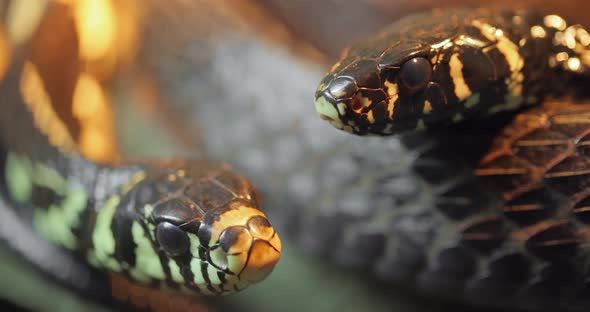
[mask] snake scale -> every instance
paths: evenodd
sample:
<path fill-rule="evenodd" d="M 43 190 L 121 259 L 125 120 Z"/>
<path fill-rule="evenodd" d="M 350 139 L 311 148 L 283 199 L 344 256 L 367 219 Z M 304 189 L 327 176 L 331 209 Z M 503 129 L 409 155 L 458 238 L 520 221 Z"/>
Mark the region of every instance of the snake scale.
<path fill-rule="evenodd" d="M 250 177 L 263 192 L 273 222 L 305 250 L 351 268 L 363 268 L 379 279 L 409 285 L 431 295 L 486 306 L 521 308 L 528 310 L 584 310 L 588 308 L 587 259 L 585 232 L 583 192 L 573 197 L 571 192 L 583 190 L 585 176 L 582 138 L 588 129 L 583 117 L 588 108 L 587 103 L 561 96 L 582 89 L 585 67 L 575 66 L 579 73 L 569 73 L 577 53 L 560 46 L 569 57 L 551 65 L 551 37 L 535 43 L 546 49 L 532 49 L 545 57 L 536 60 L 538 67 L 515 63 L 515 68 L 534 71 L 554 67 L 555 76 L 546 71 L 536 76 L 540 84 L 521 88 L 536 94 L 538 101 L 548 95 L 547 104 L 523 113 L 502 131 L 514 114 L 498 112 L 496 116 L 484 117 L 493 101 L 481 95 L 482 102 L 473 102 L 468 106 L 481 108 L 465 113 L 466 120 L 480 115 L 478 120 L 445 127 L 428 126 L 426 131 L 385 138 L 357 137 L 324 129 L 321 122 L 308 118 L 313 110 L 306 105 L 311 84 L 324 73 L 305 61 L 293 66 L 290 59 L 266 43 L 248 41 L 248 32 L 235 36 L 220 29 L 219 39 L 213 47 L 182 32 L 175 34 L 174 41 L 192 40 L 190 47 L 205 48 L 206 62 L 194 55 L 191 49 L 170 51 L 163 46 L 150 48 L 143 59 L 151 66 L 166 98 L 189 120 L 199 120 L 205 147 L 208 151 L 233 163 Z M 391 59 L 414 56 L 409 51 L 442 41 L 448 43 L 456 28 L 448 26 L 448 21 L 457 23 L 481 13 L 469 11 L 432 20 L 430 13 L 409 18 L 422 23 L 421 31 L 413 32 L 411 23 L 402 32 L 413 40 L 391 51 Z M 495 52 L 494 60 L 473 48 L 491 41 L 478 29 L 469 29 L 463 38 L 469 53 L 457 57 L 475 65 L 484 59 L 483 74 L 490 74 L 489 64 L 504 64 L 505 73 L 495 73 L 493 99 L 516 97 L 517 87 L 506 82 L 520 83 L 524 77 L 513 76 L 501 53 Z M 544 26 L 543 16 L 521 15 L 521 28 L 512 27 L 513 13 L 493 15 L 485 27 L 506 35 L 505 40 L 521 43 L 510 36 L 529 33 L 531 25 Z M 387 32 L 360 44 L 349 53 L 381 53 L 393 43 L 382 38 L 395 41 L 398 23 Z M 345 56 L 343 68 L 342 80 L 374 82 L 373 66 L 345 67 Z M 405 128 L 416 128 L 425 106 L 418 101 L 413 116 L 410 106 L 399 106 L 401 118 L 410 116 L 412 123 Z M 371 126 L 367 114 L 349 115 L 340 120 L 331 115 L 332 122 L 355 120 L 354 126 Z M 259 78 L 235 84 L 232 78 L 235 72 Z M 381 92 L 379 87 L 361 85 L 358 89 L 370 95 Z M 375 108 L 375 121 L 382 106 L 361 100 L 368 110 Z M 564 26 L 544 28 L 546 37 L 564 30 Z M 453 78 L 442 71 L 438 73 L 449 87 Z M 344 83 L 336 86 L 344 93 L 356 87 Z M 181 60 L 161 66 L 159 58 Z M 159 33 L 162 26 L 154 22 L 152 32 Z M 286 72 L 290 73 L 285 81 L 277 79 Z M 180 20 L 192 20 L 188 11 Z M 501 48 L 514 47 L 504 40 Z M 384 129 L 384 124 L 379 124 L 374 132 Z"/>
<path fill-rule="evenodd" d="M 558 15 L 541 15 L 531 11 L 509 11 L 482 9 L 435 11 L 402 19 L 382 32 L 351 47 L 320 84 L 316 96 L 316 110 L 334 126 L 350 133 L 388 135 L 414 129 L 440 131 L 440 126 L 485 117 L 540 103 L 549 97 L 558 97 L 573 93 L 581 94 L 588 80 L 590 34 L 581 26 L 568 24 Z M 436 241 L 445 235 L 444 230 L 428 239 L 429 251 L 406 251 L 414 260 L 400 259 L 407 272 L 417 273 L 414 279 L 418 286 L 440 294 L 448 291 L 447 296 L 460 292 L 471 298 L 497 304 L 515 302 L 528 306 L 545 307 L 543 300 L 528 298 L 543 297 L 539 289 L 549 284 L 561 307 L 581 309 L 587 303 L 588 233 L 586 214 L 588 201 L 586 143 L 588 132 L 587 106 L 549 102 L 541 108 L 522 112 L 514 121 L 500 132 L 472 172 L 478 180 L 462 182 L 445 191 L 437 201 L 438 211 L 454 224 L 451 246 Z M 470 132 L 486 124 L 481 122 L 457 131 Z M 434 263 L 422 273 L 416 264 L 421 262 Z M 426 179 L 431 178 L 431 169 L 419 168 Z M 456 148 L 464 154 L 471 144 L 464 143 Z M 442 144 L 453 145 L 454 138 L 446 138 Z M 394 262 L 385 265 L 384 269 L 400 266 Z M 480 130 L 479 139 L 485 140 L 485 130 Z M 431 226 L 444 228 L 445 224 L 435 222 Z M 450 170 L 444 176 L 453 177 Z M 491 197 L 482 195 L 491 191 Z"/>
<path fill-rule="evenodd" d="M 201 296 L 222 295 L 241 290 L 266 278 L 280 258 L 281 244 L 279 237 L 259 207 L 257 196 L 251 183 L 226 164 L 205 159 L 141 162 L 116 166 L 102 165 L 88 160 L 62 143 L 67 141 L 61 127 L 66 128 L 53 103 L 58 101 L 59 88 L 52 88 L 52 70 L 70 50 L 64 49 L 45 58 L 34 46 L 38 39 L 33 35 L 32 43 L 17 48 L 2 84 L 1 144 L 0 155 L 2 166 L 2 200 L 14 208 L 16 213 L 48 240 L 86 260 L 88 264 L 107 273 L 141 284 L 177 292 Z M 45 30 L 42 24 L 36 37 Z"/>
<path fill-rule="evenodd" d="M 324 123 L 312 117 L 313 109 L 306 100 L 323 73 L 314 63 L 291 64 L 291 59 L 267 44 L 229 35 L 213 45 L 199 41 L 193 34 L 174 33 L 174 40 L 191 42 L 178 51 L 165 46 L 150 46 L 140 60 L 156 73 L 153 78 L 163 87 L 163 97 L 169 100 L 191 120 L 200 120 L 205 148 L 211 155 L 225 159 L 247 175 L 262 192 L 269 217 L 279 232 L 283 231 L 310 253 L 329 257 L 348 267 L 368 269 L 381 280 L 409 283 L 423 292 L 453 300 L 462 300 L 478 305 L 523 308 L 529 310 L 556 309 L 582 311 L 588 308 L 587 256 L 585 252 L 585 156 L 585 136 L 590 128 L 586 119 L 590 104 L 567 98 L 547 100 L 542 106 L 521 112 L 510 124 L 511 113 L 475 122 L 486 129 L 467 123 L 445 127 L 430 126 L 426 131 L 389 138 L 354 137 L 325 128 Z M 153 33 L 161 35 L 169 21 L 163 18 L 148 25 Z M 235 85 L 235 72 L 245 75 L 256 74 L 258 78 Z M 289 72 L 288 82 L 271 79 Z M 195 46 L 207 59 L 194 57 Z M 179 17 L 189 23 L 191 11 Z M 162 63 L 162 57 L 173 62 Z"/>

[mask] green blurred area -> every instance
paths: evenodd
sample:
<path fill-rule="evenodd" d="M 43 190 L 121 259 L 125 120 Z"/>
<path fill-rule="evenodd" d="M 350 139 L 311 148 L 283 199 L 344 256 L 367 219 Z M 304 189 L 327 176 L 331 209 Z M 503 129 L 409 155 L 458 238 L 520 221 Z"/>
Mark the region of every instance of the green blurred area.
<path fill-rule="evenodd" d="M 273 273 L 267 280 L 236 295 L 226 297 L 222 299 L 226 311 L 339 311 L 343 312 L 364 311 L 380 312 L 385 311 L 447 311 L 431 304 L 418 301 L 415 297 L 370 285 L 357 273 L 347 271 L 309 258 L 299 253 L 296 247 L 288 243 L 284 247 L 283 257 Z M 44 278 L 36 270 L 6 248 L 0 248 L 0 297 L 25 309 L 36 311 L 74 311 L 105 312 L 111 310 L 85 300 Z"/>
<path fill-rule="evenodd" d="M 23 261 L 19 256 L 14 253 L 4 244 L 0 242 L 0 298 L 28 310 L 37 311 L 74 311 L 105 312 L 109 310 L 87 301 L 64 288 L 55 284 L 44 277 L 29 264 Z"/>

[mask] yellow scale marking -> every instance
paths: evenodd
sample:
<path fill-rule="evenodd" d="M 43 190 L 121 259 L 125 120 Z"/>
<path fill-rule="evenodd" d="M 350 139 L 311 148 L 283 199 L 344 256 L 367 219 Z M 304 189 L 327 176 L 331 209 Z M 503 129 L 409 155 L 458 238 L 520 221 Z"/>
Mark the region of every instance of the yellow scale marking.
<path fill-rule="evenodd" d="M 70 134 L 65 124 L 60 119 L 54 110 L 49 95 L 46 90 L 43 81 L 34 64 L 27 62 L 24 66 L 20 83 L 20 90 L 25 104 L 33 116 L 35 126 L 48 136 L 50 143 L 63 151 L 70 152 L 76 150 L 76 142 Z"/>
<path fill-rule="evenodd" d="M 374 116 L 374 112 L 372 110 L 367 113 L 367 118 L 369 122 L 369 123 L 373 124 L 375 120 Z"/>
<path fill-rule="evenodd" d="M 453 53 L 449 61 L 450 75 L 453 81 L 455 94 L 460 101 L 467 99 L 472 93 L 469 87 L 466 83 L 463 74 L 462 70 L 463 66 L 462 62 L 459 60 L 458 53 Z"/>
<path fill-rule="evenodd" d="M 426 100 L 424 104 L 423 113 L 425 114 L 429 114 L 432 110 L 432 105 L 430 101 L 428 100 Z"/>
<path fill-rule="evenodd" d="M 511 73 L 510 77 L 505 81 L 510 92 L 506 95 L 504 104 L 492 107 L 488 112 L 493 113 L 503 110 L 515 109 L 522 101 L 522 84 L 524 77 L 523 73 L 521 72 L 524 66 L 524 60 L 520 54 L 518 45 L 509 40 L 503 33 L 503 31 L 478 20 L 476 20 L 471 23 L 479 29 L 484 36 L 491 41 L 496 42 L 496 47 L 500 53 L 504 56 L 509 66 Z"/>
<path fill-rule="evenodd" d="M 337 128 L 342 129 L 344 126 L 340 118 L 338 111 L 326 98 L 322 96 L 316 99 L 314 103 L 316 110 L 320 115 L 321 118 L 329 121 L 333 126 Z"/>
<path fill-rule="evenodd" d="M 395 104 L 399 96 L 398 94 L 399 90 L 398 89 L 398 85 L 387 80 L 386 80 L 384 84 L 384 85 L 387 89 L 387 93 L 389 98 L 389 100 L 387 104 L 387 110 L 389 119 L 392 119 L 394 110 Z"/>
<path fill-rule="evenodd" d="M 364 107 L 370 107 L 372 104 L 372 100 L 370 98 L 366 97 L 361 97 L 361 101 Z"/>

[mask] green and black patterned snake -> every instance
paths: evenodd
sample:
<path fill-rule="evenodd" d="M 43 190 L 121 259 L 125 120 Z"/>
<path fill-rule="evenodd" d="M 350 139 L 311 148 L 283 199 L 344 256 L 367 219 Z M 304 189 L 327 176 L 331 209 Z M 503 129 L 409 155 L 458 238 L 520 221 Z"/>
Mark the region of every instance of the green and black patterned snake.
<path fill-rule="evenodd" d="M 169 21 L 182 21 L 193 29 L 207 28 L 187 9 L 181 14 L 149 24 L 150 31 L 169 38 L 174 45 L 204 48 L 196 58 L 192 49 L 170 49 L 157 40 L 149 41 L 140 62 L 151 70 L 166 99 L 181 113 L 176 121 L 198 122 L 204 150 L 233 164 L 253 180 L 263 194 L 274 226 L 305 251 L 348 268 L 364 269 L 366 275 L 433 296 L 484 306 L 533 310 L 585 311 L 589 308 L 587 198 L 589 162 L 584 152 L 590 127 L 588 100 L 571 98 L 583 95 L 587 74 L 588 32 L 556 15 L 481 10 L 435 11 L 412 16 L 351 47 L 318 87 L 315 106 L 324 119 L 349 132 L 364 134 L 401 134 L 392 136 L 353 136 L 343 131 L 331 131 L 322 119 L 309 117 L 314 113 L 308 98 L 325 71 L 314 62 L 296 61 L 246 30 L 233 37 L 234 28 L 215 25 L 215 44 L 185 32 L 167 33 L 164 27 Z M 242 77 L 257 77 L 235 83 L 235 72 Z M 176 60 L 162 65 L 161 59 Z"/>
<path fill-rule="evenodd" d="M 35 63 L 26 61 L 29 54 L 25 46 L 13 62 L 2 84 L 2 110 L 0 119 L 2 144 L 0 156 L 2 163 L 2 199 L 9 204 L 46 239 L 79 255 L 94 267 L 107 272 L 126 277 L 135 282 L 200 295 L 221 295 L 238 291 L 264 279 L 273 269 L 281 255 L 281 242 L 276 232 L 260 209 L 254 189 L 248 180 L 223 163 L 206 160 L 148 162 L 125 166 L 112 166 L 100 165 L 85 159 L 74 151 L 65 150 L 57 144 L 60 124 L 58 117 L 43 99 L 50 96 L 41 89 L 37 89 L 39 76 L 34 75 Z"/>
<path fill-rule="evenodd" d="M 424 13 L 404 19 L 378 35 L 351 47 L 318 88 L 315 108 L 335 126 L 356 134 L 393 134 L 422 127 L 424 131 L 391 137 L 355 137 L 324 128 L 312 116 L 312 107 L 300 104 L 318 71 L 289 67 L 289 96 L 281 96 L 280 86 L 259 95 L 248 81 L 236 86 L 233 73 L 267 75 L 276 83 L 287 65 L 256 67 L 271 61 L 258 42 L 246 40 L 216 45 L 207 71 L 194 70 L 199 61 L 172 68 L 158 62 L 165 53 L 190 55 L 190 51 L 172 51 L 160 43 L 143 56 L 171 102 L 189 103 L 198 116 L 203 116 L 204 146 L 210 154 L 231 162 L 257 184 L 271 209 L 268 213 L 276 227 L 284 227 L 308 251 L 335 259 L 338 263 L 374 271 L 379 279 L 404 283 L 432 295 L 484 305 L 496 305 L 538 310 L 556 307 L 584 312 L 590 305 L 588 301 L 587 188 L 590 163 L 586 157 L 586 136 L 590 131 L 590 103 L 563 97 L 586 76 L 588 33 L 580 26 L 570 26 L 557 15 L 538 16 L 527 12 L 500 12 L 484 10 Z M 105 231 L 114 254 L 103 263 L 126 270 L 131 275 L 142 276 L 138 253 L 124 254 L 119 241 L 140 248 L 138 224 L 154 221 L 142 214 L 128 224 L 117 212 L 128 212 L 129 202 L 163 170 L 162 186 L 182 179 L 174 169 L 146 169 L 135 167 L 123 171 L 102 167 L 50 147 L 49 159 L 37 159 L 39 145 L 33 136 L 15 142 L 14 130 L 28 134 L 33 121 L 21 122 L 2 118 L 2 136 L 12 177 L 21 177 L 24 182 L 7 180 L 8 192 L 18 206 L 30 207 L 32 198 L 56 198 L 71 205 L 84 196 L 70 188 L 50 191 L 63 182 L 48 187 L 46 177 L 29 174 L 40 171 L 78 185 L 104 186 L 82 189 L 94 210 L 78 210 L 96 215 L 96 224 L 114 221 Z M 82 237 L 89 255 L 96 260 L 93 227 L 61 233 L 48 225 L 39 229 L 55 238 Z M 225 80 L 226 93 L 193 82 L 208 79 Z M 507 127 L 505 121 L 514 115 L 510 110 L 538 103 L 543 105 L 524 111 Z M 173 276 L 166 251 L 157 261 L 166 276 Z M 149 173 L 132 188 L 124 187 L 136 172 Z M 7 105 L 16 112 L 1 116 L 23 116 L 24 103 Z M 31 208 L 32 215 L 59 211 L 56 204 L 46 209 Z M 14 86 L 3 87 L 4 99 L 14 99 Z M 164 18 L 147 26 L 166 31 Z M 242 60 L 266 55 L 264 62 L 249 64 Z M 209 200 L 219 187 L 217 183 L 203 195 Z M 70 213 L 52 216 L 60 220 L 75 220 Z M 158 243 L 157 233 L 147 235 L 150 244 Z M 176 57 L 175 61 L 190 63 L 191 57 Z M 113 218 L 99 217 L 109 207 Z M 11 152 L 24 149 L 24 160 Z M 467 123 L 477 116 L 477 127 Z M 103 179 L 114 179 L 113 188 Z M 279 100 L 284 111 L 276 112 Z M 127 265 L 134 255 L 135 266 Z M 176 220 L 162 220 L 174 226 Z"/>

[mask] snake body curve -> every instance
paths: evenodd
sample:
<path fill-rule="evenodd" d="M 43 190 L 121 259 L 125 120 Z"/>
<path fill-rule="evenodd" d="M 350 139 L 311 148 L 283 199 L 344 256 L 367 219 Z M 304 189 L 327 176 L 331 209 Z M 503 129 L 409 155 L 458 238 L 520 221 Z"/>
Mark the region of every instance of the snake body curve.
<path fill-rule="evenodd" d="M 296 67 L 288 53 L 260 40 L 248 40 L 249 32 L 241 39 L 221 30 L 223 37 L 212 45 L 204 43 L 207 62 L 195 57 L 191 50 L 168 50 L 164 47 L 151 50 L 142 59 L 155 73 L 156 81 L 163 86 L 163 94 L 189 121 L 199 121 L 204 146 L 210 153 L 226 159 L 248 174 L 259 187 L 274 219 L 282 221 L 276 224 L 309 253 L 329 258 L 348 268 L 363 268 L 379 279 L 412 286 L 431 295 L 481 305 L 541 310 L 558 308 L 575 311 L 586 310 L 587 283 L 585 225 L 578 220 L 579 208 L 574 208 L 569 196 L 552 189 L 554 178 L 584 175 L 582 162 L 572 165 L 570 156 L 579 152 L 572 145 L 587 128 L 585 123 L 566 118 L 557 118 L 581 131 L 577 133 L 556 131 L 552 123 L 543 123 L 547 116 L 568 115 L 568 106 L 579 103 L 572 99 L 553 100 L 551 105 L 539 108 L 520 118 L 533 122 L 517 121 L 492 143 L 512 117 L 512 113 L 500 114 L 487 122 L 484 129 L 465 124 L 385 138 L 355 137 L 323 128 L 321 121 L 308 118 L 314 109 L 305 105 L 311 84 L 323 74 L 314 63 L 299 60 Z M 550 149 L 543 140 L 529 140 L 524 134 L 526 129 L 550 132 L 569 143 L 568 153 L 559 154 L 561 160 L 568 159 L 559 174 L 543 176 L 559 163 L 558 159 L 535 161 L 532 155 L 541 154 Z M 490 146 L 527 146 L 541 149 L 525 154 L 504 147 L 502 151 L 486 156 Z M 235 85 L 232 73 L 257 75 L 258 79 Z M 511 174 L 519 171 L 508 166 L 517 163 L 533 174 L 515 180 Z M 197 38 L 176 33 L 175 40 L 192 40 L 193 45 L 203 47 Z M 180 61 L 163 68 L 157 61 L 172 56 Z M 537 197 L 534 192 L 541 184 L 550 196 Z M 287 67 L 289 71 L 288 79 L 278 79 Z M 583 114 L 588 106 L 580 105 L 576 114 Z M 516 128 L 524 130 L 519 136 L 509 131 Z M 263 88 L 257 84 L 258 80 L 269 81 Z M 154 33 L 163 27 L 154 22 Z M 565 89 L 553 89 L 558 96 Z M 192 18 L 186 13 L 186 24 Z M 506 194 L 506 189 L 519 191 Z"/>
<path fill-rule="evenodd" d="M 47 63 L 37 62 L 32 52 L 33 43 L 15 49 L 14 58 L 2 83 L 1 145 L 2 203 L 10 206 L 19 217 L 38 231 L 44 238 L 75 254 L 97 269 L 139 284 L 200 297 L 204 295 L 222 295 L 238 291 L 265 278 L 280 258 L 281 245 L 279 237 L 260 208 L 252 184 L 226 164 L 208 160 L 142 162 L 135 165 L 109 166 L 96 163 L 61 145 L 67 125 L 56 112 L 59 106 L 69 107 L 52 96 L 54 90 L 43 88 L 52 85 L 43 80 Z M 53 60 L 59 62 L 63 54 L 59 55 Z"/>
<path fill-rule="evenodd" d="M 496 182 L 486 186 L 485 169 L 474 175 L 473 171 L 505 123 L 490 123 L 485 133 L 456 128 L 389 138 L 357 138 L 325 129 L 322 122 L 310 117 L 314 110 L 306 104 L 309 92 L 322 75 L 316 64 L 302 61 L 293 67 L 293 59 L 263 42 L 228 36 L 212 48 L 208 60 L 194 59 L 194 50 L 168 50 L 163 46 L 142 57 L 183 54 L 167 66 L 153 67 L 162 83 L 165 96 L 181 107 L 191 120 L 200 120 L 204 129 L 205 147 L 212 155 L 229 160 L 251 177 L 263 192 L 265 204 L 271 207 L 270 215 L 284 221 L 274 226 L 287 230 L 302 248 L 313 254 L 326 256 L 345 266 L 372 270 L 380 280 L 404 282 L 429 293 L 483 305 L 515 306 L 533 310 L 559 308 L 582 311 L 587 310 L 583 236 L 566 236 L 572 233 L 582 233 L 583 201 L 574 211 L 571 224 L 561 218 L 568 209 L 541 209 L 536 221 L 543 225 L 522 231 L 512 219 L 504 216 L 502 189 L 515 186 Z M 587 126 L 581 122 L 572 123 L 571 113 L 582 116 L 587 109 L 584 105 L 573 111 L 568 108 L 573 102 L 563 100 L 530 112 L 528 121 L 536 120 L 534 129 L 551 133 L 565 144 L 568 156 L 578 156 L 584 145 L 576 146 L 577 139 Z M 534 141 L 523 135 L 532 124 L 521 120 L 506 131 L 496 144 L 500 161 L 489 155 L 487 176 L 495 172 L 501 180 L 509 170 L 498 170 L 497 165 L 526 164 L 537 179 L 550 170 L 557 160 L 534 162 L 528 153 L 511 154 L 506 145 L 548 148 L 546 140 Z M 241 86 L 235 84 L 235 71 L 242 75 L 255 74 L 262 80 L 275 83 L 260 90 L 255 79 Z M 544 117 L 565 115 L 565 124 L 575 125 L 576 131 L 557 129 Z M 584 172 L 579 164 L 553 177 L 581 176 L 569 173 Z M 537 199 L 535 207 L 547 207 L 553 200 L 531 196 L 523 199 Z M 553 246 L 566 252 L 545 252 L 538 246 Z M 278 79 L 286 68 L 290 69 L 288 81 Z M 572 248 L 581 262 L 562 261 L 571 259 Z M 155 21 L 151 26 L 161 31 L 167 29 Z M 557 260 L 546 256 L 553 253 L 564 256 Z M 529 177 L 519 180 L 532 185 Z M 521 210 L 525 214 L 536 209 Z"/>
<path fill-rule="evenodd" d="M 414 129 L 421 130 L 433 127 L 442 132 L 455 131 L 459 137 L 475 136 L 469 140 L 441 136 L 442 144 L 456 147 L 460 153 L 472 154 L 478 145 L 484 147 L 471 162 L 468 179 L 446 190 L 435 202 L 439 212 L 455 222 L 455 246 L 438 251 L 434 267 L 417 274 L 417 287 L 436 292 L 462 292 L 468 300 L 485 301 L 486 305 L 515 306 L 528 309 L 546 309 L 549 300 L 543 298 L 541 289 L 549 286 L 554 308 L 582 310 L 586 307 L 588 264 L 587 226 L 584 216 L 587 197 L 585 138 L 588 133 L 585 102 L 576 103 L 574 99 L 554 100 L 562 95 L 584 93 L 584 83 L 587 79 L 588 42 L 587 31 L 580 25 L 569 26 L 560 16 L 540 15 L 527 11 L 517 12 L 480 9 L 466 11 L 452 10 L 412 16 L 395 23 L 383 32 L 351 47 L 321 82 L 316 95 L 316 110 L 333 125 L 350 133 L 388 135 Z M 540 108 L 534 108 L 521 113 L 493 139 L 486 135 L 490 129 L 477 129 L 487 124 L 481 119 L 476 125 L 468 123 L 475 118 L 489 117 L 488 127 L 499 127 L 501 111 L 512 111 L 541 102 L 552 97 Z M 438 173 L 427 165 L 423 168 L 418 168 L 427 179 L 450 179 L 454 171 Z M 444 145 L 438 155 L 450 163 L 465 158 Z M 441 126 L 464 121 L 460 129 L 442 130 Z M 482 145 L 473 140 L 482 140 L 490 145 Z M 422 251 L 414 250 L 417 261 Z"/>

